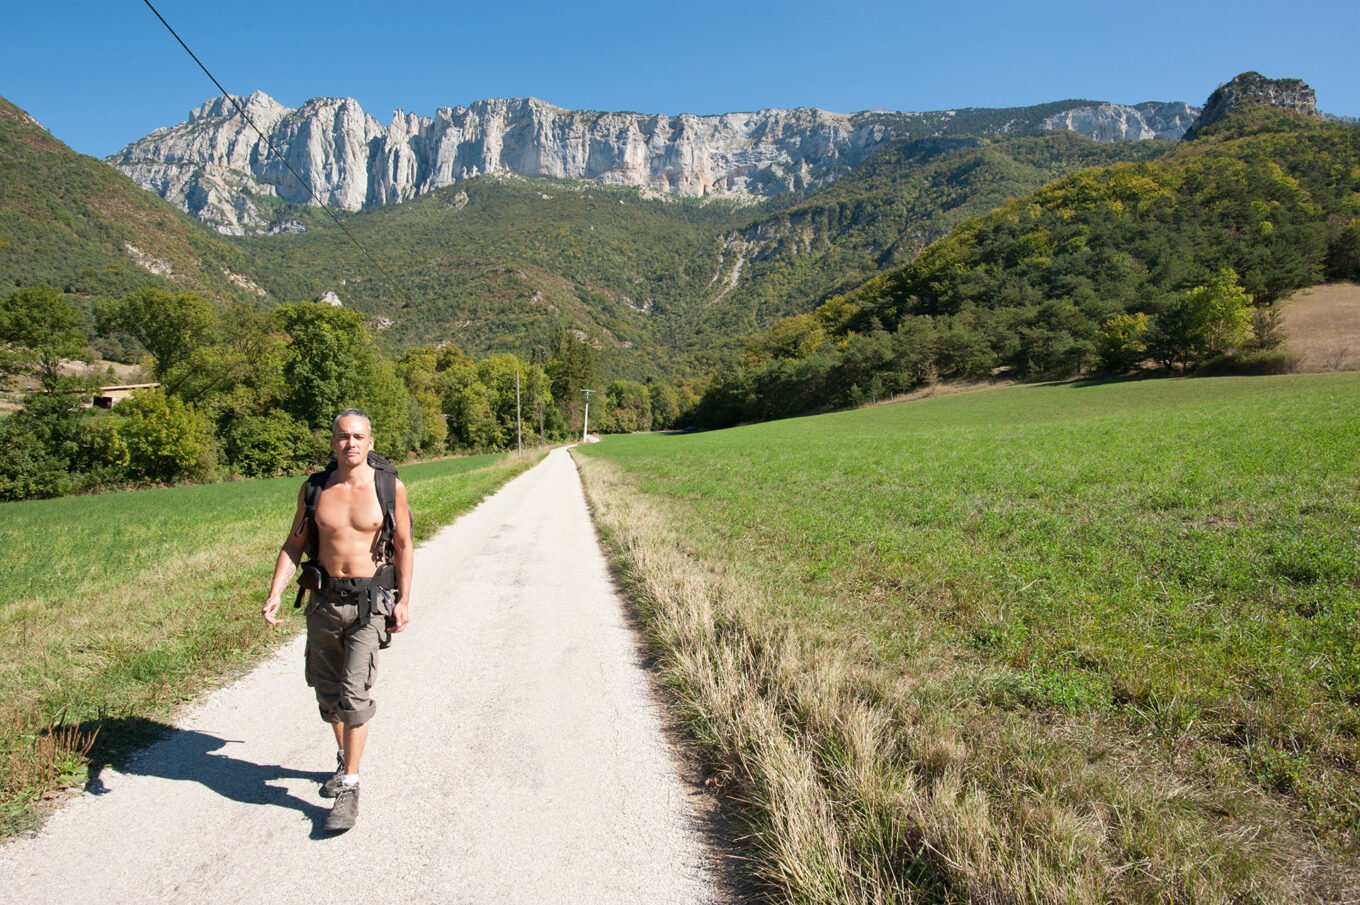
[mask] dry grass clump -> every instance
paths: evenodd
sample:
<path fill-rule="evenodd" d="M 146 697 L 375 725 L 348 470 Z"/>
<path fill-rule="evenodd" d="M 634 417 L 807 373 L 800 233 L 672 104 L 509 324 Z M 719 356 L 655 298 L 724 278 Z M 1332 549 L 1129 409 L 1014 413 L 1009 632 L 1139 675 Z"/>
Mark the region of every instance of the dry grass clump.
<path fill-rule="evenodd" d="M 99 730 L 66 723 L 66 712 L 46 721 L 35 708 L 26 711 L 10 710 L 0 715 L 0 803 L 0 829 L 10 834 L 31 827 L 37 818 L 32 809 L 33 804 L 54 790 L 83 780 L 89 755 Z"/>
<path fill-rule="evenodd" d="M 1235 789 L 1195 779 L 1195 771 L 1174 769 L 1150 742 L 1145 748 L 1126 725 L 1095 714 L 1044 713 L 996 704 L 1007 675 L 968 652 L 934 640 L 924 628 L 898 663 L 875 663 L 867 644 L 780 614 L 779 597 L 795 593 L 698 558 L 668 523 L 683 517 L 642 496 L 617 467 L 595 457 L 578 457 L 600 534 L 653 645 L 666 686 L 705 758 L 750 828 L 750 872 L 777 900 L 801 903 L 1033 903 L 1180 902 L 1213 903 L 1333 901 L 1355 877 L 1339 876 L 1296 830 L 1287 806 L 1244 783 Z"/>

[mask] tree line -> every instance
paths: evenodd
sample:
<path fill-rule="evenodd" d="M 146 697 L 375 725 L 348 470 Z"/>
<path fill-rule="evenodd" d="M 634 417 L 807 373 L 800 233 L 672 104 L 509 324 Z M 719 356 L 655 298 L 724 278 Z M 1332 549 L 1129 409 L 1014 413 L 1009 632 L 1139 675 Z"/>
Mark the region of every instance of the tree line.
<path fill-rule="evenodd" d="M 582 333 L 561 328 L 548 348 L 537 348 L 528 359 L 506 352 L 474 360 L 452 344 L 419 346 L 389 358 L 376 344 L 358 311 L 319 302 L 287 303 L 267 312 L 241 302 L 223 308 L 191 292 L 146 286 L 98 308 L 95 319 L 100 335 L 146 352 L 142 369 L 156 388 L 140 390 L 108 410 L 89 406 L 101 378 L 69 373 L 68 361 L 88 357 L 91 337 L 82 330 L 80 314 L 57 288 L 23 287 L 0 300 L 0 375 L 19 392 L 19 409 L 0 420 L 0 439 L 8 453 L 0 462 L 0 500 L 36 498 L 122 486 L 306 473 L 327 461 L 331 418 L 342 409 L 355 406 L 370 414 L 377 448 L 393 460 L 501 450 L 562 440 L 581 430 L 586 388 L 597 393 L 590 420 L 593 431 L 648 430 L 671 426 L 697 397 L 689 387 L 602 380 L 600 350 Z M 522 430 L 517 431 L 516 383 Z"/>

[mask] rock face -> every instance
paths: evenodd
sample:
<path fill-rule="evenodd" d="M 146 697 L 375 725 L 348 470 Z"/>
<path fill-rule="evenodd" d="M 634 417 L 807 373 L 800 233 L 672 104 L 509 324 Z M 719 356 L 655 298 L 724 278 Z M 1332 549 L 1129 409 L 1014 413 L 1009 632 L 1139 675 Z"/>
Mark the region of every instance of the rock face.
<path fill-rule="evenodd" d="M 678 196 L 766 196 L 816 187 L 830 181 L 896 135 L 943 131 L 955 120 L 952 112 L 838 114 L 810 108 L 764 110 L 752 113 L 670 116 L 565 110 L 534 98 L 482 100 L 467 107 L 440 108 L 432 119 L 398 111 L 384 128 L 351 98 L 316 98 L 293 110 L 258 92 L 240 100 L 247 115 L 326 205 L 350 211 L 399 202 L 476 175 L 498 173 L 591 180 Z M 291 228 L 272 222 L 273 198 L 295 203 L 314 203 L 310 194 L 224 97 L 199 106 L 184 123 L 156 131 L 108 159 L 130 178 L 224 233 L 242 234 Z M 1086 105 L 1043 119 L 1009 122 L 992 130 L 1073 128 L 1103 142 L 1178 137 L 1195 112 L 1184 104 L 1145 104 L 1134 107 Z"/>
<path fill-rule="evenodd" d="M 1112 104 L 1102 104 L 1075 108 L 1047 117 L 1042 124 L 1048 129 L 1065 129 L 1078 132 L 1100 142 L 1118 142 L 1154 139 L 1178 140 L 1194 120 L 1198 111 L 1184 102 L 1163 103 L 1149 102 L 1131 106 Z"/>
<path fill-rule="evenodd" d="M 1319 116 L 1314 90 L 1300 79 L 1269 79 L 1252 70 L 1241 74 L 1215 90 L 1209 98 L 1199 116 L 1185 133 L 1184 139 L 1192 139 L 1203 129 L 1221 120 L 1232 112 L 1253 106 L 1273 106 L 1287 111 L 1310 116 Z"/>

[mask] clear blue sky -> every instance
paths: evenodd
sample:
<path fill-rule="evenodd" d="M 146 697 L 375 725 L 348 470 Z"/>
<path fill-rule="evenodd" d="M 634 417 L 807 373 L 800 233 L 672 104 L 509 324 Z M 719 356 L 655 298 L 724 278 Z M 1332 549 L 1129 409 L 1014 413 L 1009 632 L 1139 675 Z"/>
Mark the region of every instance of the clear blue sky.
<path fill-rule="evenodd" d="M 1360 116 L 1360 2 L 1353 0 L 1104 3 L 1036 2 L 920 3 L 888 0 L 627 2 L 377 2 L 292 0 L 152 0 L 230 92 L 264 91 L 291 107 L 317 95 L 352 96 L 384 124 L 397 107 L 421 114 L 487 97 L 536 96 L 565 107 L 664 113 L 714 113 L 777 106 L 813 106 L 844 112 L 868 109 L 932 110 L 966 106 L 1019 106 L 1072 97 L 1114 101 L 1185 100 L 1199 105 L 1218 84 L 1245 70 L 1307 80 L 1328 112 Z M 11 3 L 0 39 L 0 94 L 27 110 L 75 150 L 101 157 L 161 126 L 174 124 L 216 91 L 140 0 Z"/>

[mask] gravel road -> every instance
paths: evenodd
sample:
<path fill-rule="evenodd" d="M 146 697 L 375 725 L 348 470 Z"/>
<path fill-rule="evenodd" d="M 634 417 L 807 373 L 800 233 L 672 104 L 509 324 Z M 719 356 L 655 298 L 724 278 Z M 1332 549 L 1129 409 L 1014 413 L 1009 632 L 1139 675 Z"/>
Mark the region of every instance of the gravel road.
<path fill-rule="evenodd" d="M 375 697 L 379 701 L 364 762 L 359 823 L 348 833 L 331 836 L 320 829 L 330 803 L 316 792 L 333 767 L 334 746 L 302 678 L 303 639 L 298 638 L 241 680 L 202 699 L 165 740 L 137 755 L 123 773 L 105 769 L 99 790 L 83 793 L 54 815 L 39 834 L 0 846 L 0 900 L 19 903 L 120 902 L 421 903 L 687 903 L 720 901 L 715 872 L 692 808 L 694 790 L 679 779 L 635 645 L 594 535 L 573 461 L 559 449 L 417 550 L 412 626 L 382 655 Z"/>

